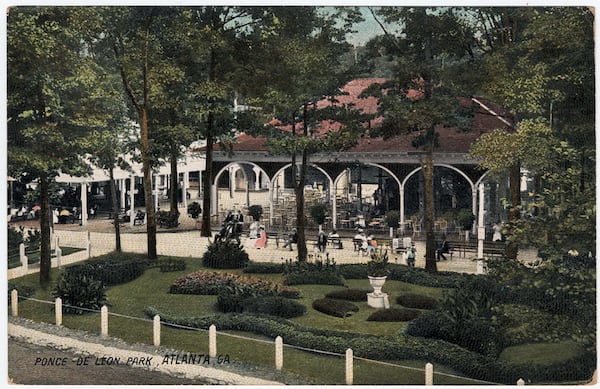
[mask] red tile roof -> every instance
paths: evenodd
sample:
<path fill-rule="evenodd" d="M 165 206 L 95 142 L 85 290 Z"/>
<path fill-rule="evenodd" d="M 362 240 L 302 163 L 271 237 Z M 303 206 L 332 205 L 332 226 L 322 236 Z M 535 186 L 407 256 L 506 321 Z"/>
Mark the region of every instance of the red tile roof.
<path fill-rule="evenodd" d="M 472 130 L 466 132 L 451 128 L 439 126 L 437 130 L 439 134 L 439 147 L 436 152 L 467 153 L 471 144 L 483 133 L 499 128 L 507 128 L 505 124 L 481 106 L 474 117 Z M 388 80 L 381 78 L 366 78 L 351 81 L 341 89 L 346 95 L 336 96 L 335 105 L 349 105 L 367 114 L 375 114 L 377 110 L 377 97 L 361 98 L 357 97 L 372 83 L 382 83 Z M 404 134 L 385 140 L 381 138 L 362 137 L 356 146 L 347 151 L 353 152 L 401 152 L 416 151 L 411 143 L 416 134 Z M 234 151 L 268 151 L 266 144 L 266 138 L 262 136 L 255 137 L 242 133 L 237 137 L 237 141 L 233 146 Z M 497 105 L 485 100 L 485 105 L 496 113 L 512 122 L 512 115 Z M 341 124 L 329 121 L 321 122 L 319 134 L 339 129 Z M 316 104 L 319 109 L 333 104 L 331 99 L 323 99 Z M 371 120 L 371 127 L 375 127 L 382 122 L 382 117 Z M 470 99 L 462 98 L 459 103 L 468 106 L 474 104 Z M 291 131 L 291 125 L 279 127 L 284 131 Z M 275 119 L 268 124 L 275 125 L 279 122 Z M 220 150 L 219 145 L 215 145 L 214 151 Z M 301 128 L 300 124 L 297 129 Z"/>

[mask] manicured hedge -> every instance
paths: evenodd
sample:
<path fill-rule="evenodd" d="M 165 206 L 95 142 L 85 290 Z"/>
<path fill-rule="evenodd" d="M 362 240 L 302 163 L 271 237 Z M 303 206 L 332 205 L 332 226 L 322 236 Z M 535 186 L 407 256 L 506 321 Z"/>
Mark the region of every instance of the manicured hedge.
<path fill-rule="evenodd" d="M 323 299 L 318 299 L 313 302 L 312 307 L 316 310 L 325 314 L 337 317 L 346 317 L 351 315 L 355 312 L 358 312 L 359 308 L 358 306 L 352 303 L 346 301 L 327 298 L 321 298 Z"/>
<path fill-rule="evenodd" d="M 305 272 L 300 272 L 290 273 L 286 275 L 283 281 L 284 285 L 300 285 L 307 284 L 330 285 L 337 285 L 341 286 L 345 285 L 344 280 L 341 276 L 336 273 L 328 271 L 316 272 L 318 271 L 309 271 Z"/>
<path fill-rule="evenodd" d="M 161 258 L 151 263 L 150 268 L 157 267 L 159 268 L 160 272 L 167 272 L 182 271 L 186 269 L 186 263 L 183 259 L 165 258 Z"/>
<path fill-rule="evenodd" d="M 387 269 L 391 270 L 387 280 L 394 280 L 406 282 L 417 285 L 444 288 L 458 288 L 470 279 L 477 276 L 469 274 L 465 274 L 452 272 L 446 272 L 440 271 L 432 273 L 420 268 L 413 268 L 396 264 L 389 264 Z M 340 274 L 346 279 L 367 279 L 367 264 L 343 264 L 338 266 Z"/>
<path fill-rule="evenodd" d="M 596 366 L 596 358 L 595 353 L 590 352 L 564 362 L 551 365 L 520 364 L 510 363 L 469 351 L 454 344 L 437 340 L 407 336 L 377 336 L 310 328 L 295 324 L 287 320 L 236 314 L 224 314 L 201 317 L 177 317 L 159 311 L 152 307 L 147 307 L 144 312 L 149 318 L 159 314 L 163 322 L 197 328 L 207 329 L 213 324 L 220 330 L 232 330 L 245 331 L 273 338 L 281 336 L 286 344 L 344 354 L 347 348 L 352 348 L 355 356 L 378 360 L 399 360 L 416 359 L 445 365 L 469 377 L 486 381 L 514 385 L 519 378 L 534 382 L 551 382 L 585 380 L 590 379 Z"/>
<path fill-rule="evenodd" d="M 342 290 L 336 290 L 328 293 L 324 296 L 328 298 L 350 301 L 367 301 L 367 293 L 371 293 L 371 290 L 361 289 L 340 289 Z"/>
<path fill-rule="evenodd" d="M 428 296 L 410 293 L 409 293 L 398 296 L 396 299 L 396 302 L 401 305 L 408 308 L 425 309 L 431 309 L 435 308 L 438 304 L 437 300 L 433 298 Z"/>
<path fill-rule="evenodd" d="M 285 318 L 291 318 L 301 316 L 305 314 L 307 310 L 305 306 L 295 301 L 276 296 L 270 297 L 252 297 L 243 301 L 243 312 L 246 313 L 263 314 L 272 315 Z"/>
<path fill-rule="evenodd" d="M 253 294 L 262 296 L 273 295 L 289 298 L 301 298 L 300 291 L 295 288 L 249 276 L 240 276 L 228 273 L 205 271 L 198 271 L 196 272 L 187 274 L 177 279 L 169 289 L 169 293 L 180 294 L 217 295 L 229 288 L 240 288 L 251 289 Z"/>
<path fill-rule="evenodd" d="M 100 281 L 106 286 L 116 285 L 129 282 L 141 276 L 148 266 L 148 261 L 143 255 L 127 253 L 118 253 L 114 252 L 93 259 L 89 261 L 69 266 L 65 270 L 65 272 L 81 273 L 92 279 Z"/>
<path fill-rule="evenodd" d="M 269 274 L 280 274 L 284 272 L 284 263 L 268 263 L 254 262 L 250 261 L 247 266 L 243 269 L 243 273 Z"/>
<path fill-rule="evenodd" d="M 376 311 L 370 315 L 367 319 L 367 321 L 392 322 L 404 322 L 413 320 L 421 314 L 421 311 L 416 309 L 398 308 L 390 308 L 388 309 L 383 309 Z"/>

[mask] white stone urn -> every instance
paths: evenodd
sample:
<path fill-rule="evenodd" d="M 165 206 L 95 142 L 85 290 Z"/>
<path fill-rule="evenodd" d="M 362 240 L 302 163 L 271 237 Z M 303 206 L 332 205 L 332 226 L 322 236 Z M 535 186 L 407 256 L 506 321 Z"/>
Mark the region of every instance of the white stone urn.
<path fill-rule="evenodd" d="M 374 291 L 373 290 L 373 295 L 376 296 L 380 296 L 384 294 L 380 291 L 385 283 L 387 276 L 368 276 L 370 284 Z"/>

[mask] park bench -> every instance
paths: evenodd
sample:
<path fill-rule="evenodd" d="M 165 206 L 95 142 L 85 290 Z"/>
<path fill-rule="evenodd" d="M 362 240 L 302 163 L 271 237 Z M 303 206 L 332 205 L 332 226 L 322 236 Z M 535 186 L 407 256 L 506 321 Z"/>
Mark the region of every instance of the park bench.
<path fill-rule="evenodd" d="M 275 239 L 276 247 L 279 248 L 279 232 L 275 231 L 271 232 L 267 232 L 267 241 L 268 243 L 269 239 Z"/>
<path fill-rule="evenodd" d="M 477 253 L 478 249 L 478 242 L 476 241 L 469 242 L 453 241 L 449 241 L 450 250 L 451 256 L 455 251 L 461 257 L 466 257 L 466 253 Z M 504 257 L 505 255 L 506 246 L 505 242 L 494 242 L 484 241 L 483 250 L 484 256 L 493 257 Z"/>
<path fill-rule="evenodd" d="M 328 237 L 328 241 L 327 239 L 328 244 L 337 249 L 343 249 L 343 245 L 340 237 Z"/>
<path fill-rule="evenodd" d="M 134 226 L 137 225 L 143 225 L 144 223 L 145 217 L 145 213 L 143 212 L 139 212 L 138 214 L 137 212 L 134 218 Z"/>

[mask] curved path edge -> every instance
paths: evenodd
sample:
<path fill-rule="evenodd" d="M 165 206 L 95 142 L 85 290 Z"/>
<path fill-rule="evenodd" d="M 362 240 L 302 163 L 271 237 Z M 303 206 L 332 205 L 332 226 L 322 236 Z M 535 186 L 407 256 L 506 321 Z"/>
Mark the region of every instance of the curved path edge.
<path fill-rule="evenodd" d="M 62 349 L 68 349 L 77 353 L 96 356 L 100 358 L 109 356 L 126 361 L 129 357 L 148 358 L 155 362 L 149 366 L 133 364 L 129 366 L 133 367 L 156 371 L 178 377 L 183 377 L 191 379 L 200 379 L 211 382 L 216 385 L 283 385 L 282 383 L 243 375 L 219 369 L 191 364 L 161 364 L 166 353 L 159 354 L 160 350 L 154 348 L 155 353 L 147 349 L 152 346 L 140 345 L 147 350 L 136 350 L 133 345 L 129 345 L 121 341 L 115 340 L 123 344 L 123 348 L 105 345 L 94 341 L 102 341 L 101 337 L 85 334 L 86 341 L 53 334 L 36 329 L 30 328 L 20 319 L 9 318 L 7 329 L 8 335 L 25 342 Z"/>

